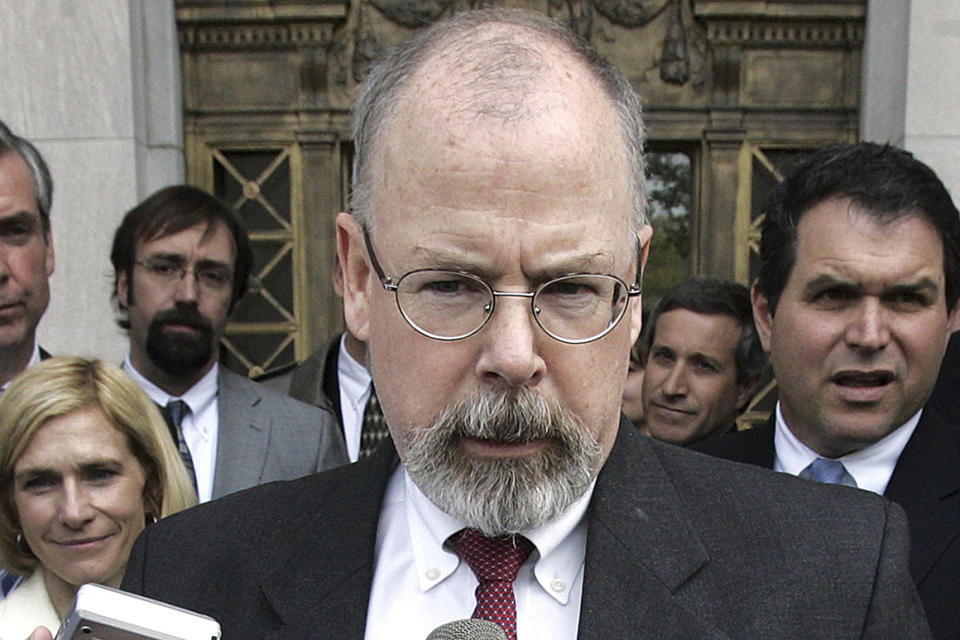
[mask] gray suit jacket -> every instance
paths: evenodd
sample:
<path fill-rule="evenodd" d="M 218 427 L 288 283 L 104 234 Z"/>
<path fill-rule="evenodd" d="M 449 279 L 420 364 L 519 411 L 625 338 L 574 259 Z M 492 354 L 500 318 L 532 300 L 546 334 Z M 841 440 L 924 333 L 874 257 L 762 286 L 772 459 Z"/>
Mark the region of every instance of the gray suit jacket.
<path fill-rule="evenodd" d="M 331 413 L 270 390 L 221 366 L 219 376 L 219 423 L 213 498 L 275 480 L 289 480 L 347 463 L 347 458 L 342 437 Z"/>
<path fill-rule="evenodd" d="M 582 640 L 798 639 L 803 638 L 916 640 L 930 637 L 907 567 L 907 526 L 901 509 L 880 497 L 841 487 L 830 487 L 701 455 L 641 436 L 624 418 L 616 444 L 598 479 L 588 514 L 588 536 L 578 638 Z M 263 486 L 177 514 L 147 528 L 134 545 L 122 587 L 214 616 L 223 624 L 223 639 L 362 639 L 373 572 L 377 525 L 385 484 L 398 463 L 393 447 L 384 445 L 368 460 L 296 481 Z"/>

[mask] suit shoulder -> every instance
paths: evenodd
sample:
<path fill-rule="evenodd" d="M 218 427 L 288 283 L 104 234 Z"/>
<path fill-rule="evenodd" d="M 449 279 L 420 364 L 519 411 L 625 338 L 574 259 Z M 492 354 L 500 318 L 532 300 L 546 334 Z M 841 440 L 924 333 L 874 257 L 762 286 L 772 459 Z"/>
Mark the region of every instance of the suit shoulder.
<path fill-rule="evenodd" d="M 233 392 L 242 394 L 257 399 L 257 404 L 262 404 L 270 408 L 271 412 L 278 412 L 284 414 L 288 417 L 299 417 L 298 421 L 315 424 L 319 422 L 328 422 L 335 426 L 335 419 L 332 413 L 327 409 L 303 402 L 284 393 L 279 392 L 265 385 L 225 369 L 222 374 L 223 378 L 223 389 L 228 393 Z"/>
<path fill-rule="evenodd" d="M 262 549 L 272 545 L 271 540 L 292 539 L 321 512 L 323 503 L 337 495 L 339 488 L 357 480 L 353 476 L 358 472 L 350 464 L 293 480 L 270 482 L 232 493 L 165 518 L 147 528 L 154 544 L 163 544 L 166 540 L 172 545 L 181 544 L 184 539 L 204 540 L 204 554 L 222 548 L 228 554 L 236 553 L 238 549 L 249 547 Z"/>
<path fill-rule="evenodd" d="M 768 425 L 762 425 L 753 428 L 721 434 L 693 444 L 686 448 L 690 450 L 716 457 L 749 464 L 764 466 L 772 466 L 773 438 L 773 428 Z"/>
<path fill-rule="evenodd" d="M 794 528 L 804 514 L 816 514 L 821 523 L 845 522 L 844 528 L 856 530 L 868 520 L 875 526 L 877 518 L 886 521 L 891 503 L 884 498 L 871 492 L 814 482 L 752 464 L 722 458 L 656 442 L 655 451 L 674 482 L 682 486 L 681 496 L 687 496 L 693 505 L 708 508 L 725 503 L 728 508 L 750 521 L 758 522 L 765 521 L 776 527 L 786 525 Z"/>

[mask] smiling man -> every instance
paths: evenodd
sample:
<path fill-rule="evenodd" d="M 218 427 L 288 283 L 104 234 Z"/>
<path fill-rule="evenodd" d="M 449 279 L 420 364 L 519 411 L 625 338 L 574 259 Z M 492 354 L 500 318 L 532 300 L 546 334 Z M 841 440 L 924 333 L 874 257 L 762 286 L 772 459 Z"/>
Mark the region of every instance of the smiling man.
<path fill-rule="evenodd" d="M 121 314 L 118 323 L 129 332 L 130 350 L 123 367 L 164 411 L 201 502 L 265 482 L 299 477 L 346 462 L 343 443 L 330 413 L 272 391 L 218 365 L 220 345 L 231 309 L 246 291 L 253 256 L 245 227 L 234 211 L 201 189 L 184 185 L 162 188 L 127 213 L 116 232 L 110 258 L 115 270 L 115 298 Z"/>
<path fill-rule="evenodd" d="M 619 412 L 631 347 L 641 328 L 640 277 L 652 229 L 646 224 L 640 106 L 628 81 L 568 30 L 539 14 L 511 9 L 459 13 L 428 28 L 370 68 L 355 105 L 353 211 L 336 217 L 347 325 L 369 348 L 370 369 L 393 441 L 363 461 L 303 480 L 255 489 L 147 528 L 134 547 L 124 587 L 211 615 L 220 621 L 226 638 L 422 639 L 451 620 L 475 617 L 496 622 L 510 640 L 749 638 L 925 638 L 928 634 L 906 566 L 905 524 L 901 510 L 875 496 L 825 487 L 699 455 L 641 436 Z M 782 557 L 788 542 L 801 545 L 796 557 Z M 859 517 L 844 523 L 832 515 L 850 511 Z"/>
<path fill-rule="evenodd" d="M 903 150 L 867 143 L 823 149 L 803 164 L 775 192 L 766 206 L 761 241 L 761 268 L 753 290 L 754 311 L 764 347 L 769 351 L 780 394 L 776 413 L 764 427 L 725 436 L 699 448 L 703 451 L 801 476 L 826 480 L 817 469 L 833 469 L 832 481 L 872 491 L 892 499 L 906 509 L 912 537 L 911 569 L 936 638 L 960 638 L 960 471 L 960 430 L 924 405 L 933 388 L 949 336 L 960 324 L 960 215 L 935 173 Z"/>
<path fill-rule="evenodd" d="M 686 445 L 735 429 L 736 416 L 745 408 L 757 389 L 767 362 L 753 320 L 749 289 L 743 285 L 707 276 L 693 276 L 682 281 L 664 294 L 652 311 L 643 335 L 648 355 L 646 361 L 642 390 L 644 421 L 641 430 L 656 438 L 677 444 Z"/>

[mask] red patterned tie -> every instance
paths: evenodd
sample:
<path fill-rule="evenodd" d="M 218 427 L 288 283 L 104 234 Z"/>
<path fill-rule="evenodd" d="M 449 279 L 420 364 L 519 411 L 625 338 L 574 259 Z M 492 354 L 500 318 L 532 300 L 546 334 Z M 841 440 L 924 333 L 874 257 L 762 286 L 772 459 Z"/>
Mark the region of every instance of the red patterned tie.
<path fill-rule="evenodd" d="M 471 568 L 480 582 L 475 591 L 477 605 L 471 617 L 495 622 L 503 628 L 509 640 L 516 640 L 516 605 L 513 584 L 519 569 L 533 550 L 533 544 L 521 535 L 491 539 L 472 529 L 463 529 L 452 536 L 451 540 L 458 554 Z"/>

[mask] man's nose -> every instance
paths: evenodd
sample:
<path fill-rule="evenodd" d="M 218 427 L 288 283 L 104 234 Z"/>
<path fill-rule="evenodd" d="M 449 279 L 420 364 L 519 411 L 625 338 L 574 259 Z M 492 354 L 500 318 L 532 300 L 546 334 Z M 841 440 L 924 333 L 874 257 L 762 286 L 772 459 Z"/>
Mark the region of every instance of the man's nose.
<path fill-rule="evenodd" d="M 175 299 L 179 301 L 194 301 L 197 299 L 199 290 L 197 278 L 193 269 L 186 269 L 180 279 L 176 282 L 175 289 Z"/>
<path fill-rule="evenodd" d="M 671 365 L 664 380 L 661 388 L 664 395 L 673 396 L 682 396 L 687 394 L 686 371 L 684 365 L 678 360 Z"/>
<path fill-rule="evenodd" d="M 528 298 L 503 297 L 498 300 L 492 317 L 479 335 L 484 342 L 478 365 L 481 375 L 495 384 L 505 384 L 511 387 L 535 384 L 544 372 L 545 364 L 538 351 L 538 345 L 545 339 L 551 339 L 536 325 Z"/>
<path fill-rule="evenodd" d="M 881 350 L 887 345 L 890 339 L 889 322 L 889 314 L 879 299 L 868 297 L 860 304 L 851 310 L 851 316 L 846 327 L 845 338 L 849 346 L 863 350 Z"/>

